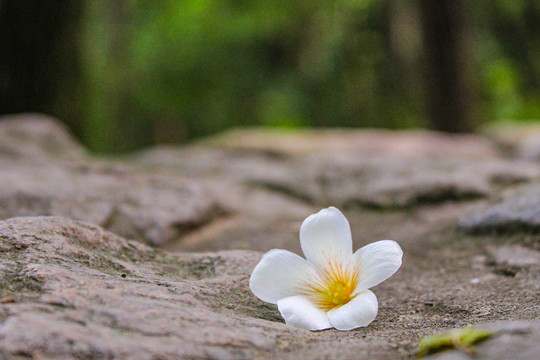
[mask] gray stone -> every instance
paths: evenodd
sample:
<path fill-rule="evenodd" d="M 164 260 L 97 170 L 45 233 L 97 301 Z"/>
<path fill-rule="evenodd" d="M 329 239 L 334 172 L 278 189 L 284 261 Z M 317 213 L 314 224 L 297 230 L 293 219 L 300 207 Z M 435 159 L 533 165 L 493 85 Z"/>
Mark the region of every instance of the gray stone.
<path fill-rule="evenodd" d="M 413 355 L 417 338 L 491 317 L 538 318 L 537 295 L 538 271 L 517 283 L 515 278 L 497 279 L 497 286 L 467 285 L 470 268 L 463 260 L 471 257 L 471 250 L 456 251 L 453 243 L 440 239 L 445 251 L 441 252 L 431 240 L 402 244 L 406 255 L 403 267 L 392 279 L 374 289 L 379 299 L 379 316 L 369 327 L 347 332 L 332 330 L 314 332 L 293 328 L 284 324 L 276 308 L 255 298 L 248 289 L 248 277 L 262 253 L 241 250 L 198 253 L 168 253 L 117 236 L 97 226 L 56 217 L 26 217 L 0 221 L 0 358 L 9 360 L 22 358 L 57 359 L 105 358 L 114 359 L 298 359 L 298 354 L 311 359 L 406 359 Z M 522 346 L 526 354 L 531 344 L 539 343 L 537 327 L 509 326 L 503 321 L 504 330 L 493 341 L 503 341 L 507 348 Z M 494 359 L 502 359 L 507 350 L 500 346 L 497 351 L 485 348 Z M 483 307 L 491 309 L 488 313 L 475 311 Z M 510 337 L 506 341 L 502 337 L 507 330 Z M 521 300 L 518 308 L 515 302 L 516 298 Z"/>
<path fill-rule="evenodd" d="M 23 162 L 0 159 L 0 166 L 3 170 L 0 174 L 0 219 L 18 216 L 57 215 L 90 222 L 97 224 L 126 237 L 142 240 L 155 245 L 179 238 L 222 215 L 224 211 L 207 187 L 190 179 L 136 173 L 127 167 L 96 162 L 89 162 L 67 165 L 50 162 Z"/>
<path fill-rule="evenodd" d="M 134 241 L 127 241 L 96 226 L 60 218 L 35 217 L 11 219 L 0 223 L 0 359 L 17 359 L 21 356 L 44 359 L 106 358 L 111 359 L 220 359 L 294 358 L 298 351 L 309 358 L 350 359 L 369 354 L 384 359 L 391 359 L 396 354 L 388 342 L 375 336 L 359 341 L 355 337 L 335 331 L 313 333 L 283 324 L 275 306 L 265 304 L 254 297 L 248 290 L 248 276 L 262 254 L 246 251 L 229 251 L 213 253 L 187 254 L 164 253 Z"/>
<path fill-rule="evenodd" d="M 496 335 L 478 344 L 468 353 L 464 350 L 451 350 L 443 352 L 424 358 L 430 360 L 464 360 L 468 359 L 513 360 L 537 360 L 540 353 L 540 322 L 517 321 L 515 322 L 501 322 L 479 325 L 476 327 L 499 331 Z"/>
<path fill-rule="evenodd" d="M 276 246 L 299 250 L 297 246 L 298 228 L 302 219 L 321 208 L 333 205 L 344 210 L 362 212 L 357 218 L 370 220 L 359 221 L 355 230 L 362 232 L 361 239 L 402 238 L 420 236 L 428 229 L 423 225 L 438 219 L 437 227 L 455 222 L 455 217 L 463 214 L 462 208 L 473 202 L 495 196 L 501 189 L 540 178 L 540 167 L 536 164 L 497 159 L 497 152 L 478 137 L 454 137 L 431 133 L 401 132 L 394 133 L 365 130 L 343 131 L 274 131 L 251 130 L 232 132 L 185 147 L 160 146 L 137 153 L 122 159 L 144 173 L 151 172 L 191 178 L 209 185 L 219 202 L 229 208 L 231 216 L 225 217 L 167 247 L 171 250 L 198 251 L 207 249 L 244 248 L 265 251 Z M 419 217 L 412 220 L 396 213 L 402 209 L 413 209 Z M 434 204 L 440 209 L 449 204 L 456 204 L 450 216 L 448 209 L 441 211 L 430 208 Z M 426 213 L 421 215 L 417 212 L 426 209 Z"/>
<path fill-rule="evenodd" d="M 536 266 L 540 266 L 540 252 L 520 245 L 506 245 L 504 246 L 492 246 L 488 247 L 488 251 L 494 260 L 496 264 L 520 267 Z"/>
<path fill-rule="evenodd" d="M 4 115 L 0 120 L 0 207 L 0 219 L 19 216 L 56 215 L 95 223 L 126 237 L 137 239 L 156 245 L 180 238 L 219 217 L 226 212 L 213 195 L 211 189 L 201 181 L 189 179 L 181 176 L 154 175 L 151 171 L 144 173 L 122 163 L 91 158 L 58 120 L 41 114 Z"/>
<path fill-rule="evenodd" d="M 17 218 L 0 223 L 0 236 L 2 240 L 0 298 L 0 357 L 10 359 L 25 354 L 43 359 L 70 358 L 110 358 L 118 359 L 195 358 L 226 359 L 251 358 L 258 352 L 271 352 L 277 344 L 280 324 L 259 319 L 265 316 L 276 319 L 275 310 L 264 306 L 258 308 L 246 289 L 246 275 L 260 255 L 248 252 L 226 252 L 215 254 L 181 255 L 163 253 L 133 241 L 127 241 L 90 224 L 79 223 L 59 218 Z M 235 315 L 242 308 L 244 313 L 256 313 L 259 318 Z M 248 326 L 251 331 L 237 331 Z M 298 332 L 291 330 L 291 336 Z"/>
<path fill-rule="evenodd" d="M 540 177 L 540 168 L 532 164 L 511 162 L 500 160 L 468 161 L 447 159 L 443 163 L 438 159 L 397 157 L 364 157 L 353 154 L 325 155 L 317 154 L 297 161 L 288 168 L 278 168 L 270 173 L 254 175 L 252 182 L 271 190 L 280 192 L 314 204 L 325 204 L 329 203 L 344 207 L 355 205 L 378 208 L 406 208 L 417 205 L 433 204 L 450 201 L 463 201 L 490 196 L 495 189 L 517 183 L 530 181 Z"/>
<path fill-rule="evenodd" d="M 227 132 L 202 142 L 203 146 L 227 151 L 264 154 L 275 157 L 300 157 L 315 153 L 327 154 L 332 153 L 354 153 L 366 156 L 382 156 L 380 155 L 434 158 L 455 158 L 484 159 L 496 157 L 501 153 L 488 138 L 468 134 L 454 135 L 422 130 L 407 130 L 403 131 L 372 129 L 302 129 L 298 130 L 242 129 Z"/>
<path fill-rule="evenodd" d="M 517 155 L 522 158 L 535 161 L 540 161 L 540 131 L 539 131 L 525 137 L 520 144 L 519 148 L 517 150 Z"/>
<path fill-rule="evenodd" d="M 474 136 L 451 136 L 425 131 L 412 131 L 394 132 L 379 130 L 310 130 L 292 131 L 242 130 L 227 133 L 186 148 L 160 147 L 144 151 L 130 158 L 131 162 L 148 170 L 170 171 L 197 177 L 215 178 L 218 182 L 231 181 L 233 185 L 245 184 L 260 187 L 267 191 L 272 191 L 308 204 L 346 206 L 354 203 L 369 207 L 407 207 L 420 203 L 432 203 L 488 196 L 490 183 L 511 183 L 529 180 L 540 175 L 540 168 L 529 164 L 514 166 L 509 162 L 496 161 L 498 153 L 495 147 L 486 139 Z"/>
<path fill-rule="evenodd" d="M 464 351 L 443 351 L 427 357 L 424 357 L 424 359 L 433 360 L 471 360 L 474 358 L 470 356 L 469 355 L 469 354 Z"/>
<path fill-rule="evenodd" d="M 0 359 L 74 359 L 193 359 L 297 359 L 299 355 L 312 359 L 405 359 L 413 356 L 417 340 L 425 335 L 485 321 L 539 318 L 538 295 L 540 268 L 533 263 L 538 251 L 509 243 L 517 237 L 500 236 L 501 246 L 491 237 L 475 237 L 456 230 L 457 219 L 473 206 L 484 206 L 503 190 L 521 183 L 538 182 L 539 164 L 502 159 L 490 142 L 474 136 L 454 137 L 425 132 L 333 131 L 267 132 L 254 130 L 234 132 L 186 147 L 158 147 L 114 161 L 69 154 L 69 147 L 81 147 L 63 135 L 56 135 L 65 151 L 46 151 L 39 135 L 31 135 L 18 145 L 10 134 L 0 155 L 0 219 L 20 215 L 56 214 L 91 222 L 123 236 L 180 251 L 206 251 L 202 253 L 167 253 L 118 236 L 96 225 L 55 217 L 17 218 L 0 222 Z M 351 223 L 355 248 L 383 238 L 397 239 L 405 253 L 401 271 L 374 289 L 379 301 L 379 316 L 370 326 L 349 332 L 327 331 L 309 332 L 284 325 L 275 306 L 258 301 L 247 287 L 250 271 L 263 254 L 251 250 L 288 249 L 300 253 L 298 233 L 303 218 L 328 205 L 340 206 Z M 501 341 L 508 335 L 506 346 L 528 349 L 537 331 L 505 332 L 490 341 Z M 503 203 L 524 189 L 523 201 L 534 207 L 529 185 L 509 192 Z M 50 133 L 65 134 L 65 130 L 51 122 Z M 527 267 L 508 275 L 504 267 Z M 32 134 L 33 128 L 18 124 L 24 134 Z M 504 348 L 486 358 L 503 358 Z M 454 356 L 452 350 L 437 356 Z"/>
<path fill-rule="evenodd" d="M 63 124 L 51 117 L 40 114 L 31 114 L 5 115 L 0 117 L 0 157 L 6 157 L 14 159 L 38 159 L 49 158 L 57 161 L 74 160 L 80 160 L 86 158 L 86 152 L 73 138 Z"/>
<path fill-rule="evenodd" d="M 520 121 L 516 122 L 506 121 L 495 122 L 484 125 L 479 129 L 480 133 L 493 140 L 502 151 L 513 157 L 524 158 L 531 160 L 534 160 L 530 156 L 534 154 L 529 151 L 535 148 L 534 138 L 538 139 L 538 135 L 540 134 L 540 124 L 536 121 Z"/>
<path fill-rule="evenodd" d="M 510 233 L 512 232 L 537 233 L 540 229 L 540 184 L 536 183 L 509 190 L 504 194 L 501 199 L 497 202 L 479 209 L 463 217 L 460 223 L 461 228 L 471 232 L 478 233 L 497 231 Z"/>
<path fill-rule="evenodd" d="M 489 124 L 482 129 L 483 133 L 498 143 L 500 148 L 505 150 L 508 154 L 514 157 L 531 161 L 540 161 L 540 124 L 536 121 L 521 121 L 517 122 L 502 122 Z"/>

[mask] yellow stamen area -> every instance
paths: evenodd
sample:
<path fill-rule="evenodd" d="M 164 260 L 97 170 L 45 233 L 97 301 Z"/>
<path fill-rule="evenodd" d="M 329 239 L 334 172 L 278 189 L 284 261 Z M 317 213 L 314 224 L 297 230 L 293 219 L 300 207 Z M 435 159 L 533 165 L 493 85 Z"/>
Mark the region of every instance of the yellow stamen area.
<path fill-rule="evenodd" d="M 321 272 L 319 279 L 309 284 L 304 284 L 304 293 L 311 297 L 312 301 L 322 310 L 328 311 L 346 304 L 356 296 L 352 294 L 356 287 L 358 280 L 358 272 L 349 270 L 343 266 L 329 260 L 325 267 L 325 271 Z"/>

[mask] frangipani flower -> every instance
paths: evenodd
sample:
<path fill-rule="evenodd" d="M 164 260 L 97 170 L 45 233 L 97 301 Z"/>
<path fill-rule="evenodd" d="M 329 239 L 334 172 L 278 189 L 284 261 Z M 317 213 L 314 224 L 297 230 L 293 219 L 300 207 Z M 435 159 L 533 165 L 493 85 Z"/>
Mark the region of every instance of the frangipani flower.
<path fill-rule="evenodd" d="M 274 249 L 267 252 L 253 270 L 249 284 L 251 291 L 262 300 L 276 305 L 287 324 L 301 328 L 312 330 L 321 330 L 334 327 L 339 330 L 349 330 L 359 327 L 365 327 L 375 319 L 378 311 L 378 303 L 375 294 L 368 289 L 387 279 L 397 271 L 401 265 L 403 252 L 398 244 L 391 240 L 383 240 L 367 245 L 353 253 L 350 226 L 344 215 L 334 207 L 330 207 L 310 216 L 303 223 L 300 230 L 301 247 L 306 259 L 286 250 Z"/>

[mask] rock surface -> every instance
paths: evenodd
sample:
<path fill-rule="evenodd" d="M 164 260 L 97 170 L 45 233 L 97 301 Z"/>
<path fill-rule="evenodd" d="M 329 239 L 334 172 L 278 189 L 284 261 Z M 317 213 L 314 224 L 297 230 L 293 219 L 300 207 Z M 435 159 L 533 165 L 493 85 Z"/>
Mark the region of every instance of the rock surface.
<path fill-rule="evenodd" d="M 135 358 L 140 359 L 173 358 L 212 358 L 219 359 L 251 358 L 258 352 L 271 352 L 278 342 L 278 324 L 246 315 L 255 312 L 257 306 L 247 292 L 245 280 L 259 254 L 246 252 L 226 252 L 213 254 L 183 255 L 162 253 L 134 241 L 124 240 L 96 226 L 58 218 L 17 218 L 0 223 L 1 294 L 0 354 L 4 360 L 24 356 L 46 359 L 67 358 L 93 359 L 98 358 Z M 256 315 L 276 318 L 275 312 L 262 305 Z M 292 330 L 291 337 L 299 336 L 298 332 Z M 251 331 L 238 331 L 247 328 Z"/>
<path fill-rule="evenodd" d="M 540 311 L 540 243 L 536 225 L 540 190 L 540 163 L 509 159 L 491 142 L 479 136 L 448 136 L 427 132 L 408 132 L 332 130 L 290 132 L 236 131 L 185 147 L 157 147 L 116 159 L 100 159 L 87 154 L 54 119 L 27 115 L 0 120 L 0 245 L 0 359 L 72 359 L 297 359 L 299 355 L 312 359 L 404 359 L 414 357 L 419 337 L 471 324 L 511 328 L 514 320 L 526 320 L 531 330 L 504 332 L 478 347 L 483 358 L 507 359 L 506 348 L 536 349 Z M 355 248 L 384 238 L 397 239 L 405 253 L 403 266 L 397 274 L 373 290 L 379 299 L 379 316 L 369 327 L 343 333 L 335 330 L 309 332 L 284 325 L 276 308 L 257 300 L 248 289 L 248 277 L 265 250 L 283 248 L 300 253 L 298 233 L 303 218 L 328 205 L 339 205 L 351 223 Z M 468 359 L 470 355 L 451 351 L 436 355 Z M 538 351 L 526 352 L 523 358 L 533 360 Z M 162 247 L 158 250 L 135 240 Z M 51 214 L 59 217 L 26 217 Z"/>
<path fill-rule="evenodd" d="M 540 124 L 536 121 L 527 121 L 523 122 L 505 122 L 495 123 L 487 126 L 482 130 L 485 134 L 499 144 L 502 150 L 518 158 L 536 161 L 540 161 Z"/>
<path fill-rule="evenodd" d="M 488 146 L 489 142 L 473 137 L 465 138 L 413 132 L 396 133 L 369 131 L 329 132 L 302 132 L 298 134 L 289 132 L 263 133 L 235 131 L 185 148 L 165 146 L 142 151 L 129 157 L 126 161 L 142 171 L 186 176 L 196 179 L 205 179 L 222 204 L 226 204 L 232 215 L 212 228 L 166 245 L 171 250 L 209 250 L 243 248 L 264 251 L 274 247 L 287 247 L 297 251 L 296 234 L 291 231 L 299 228 L 299 220 L 318 209 L 331 205 L 361 213 L 357 225 L 365 234 L 364 239 L 397 238 L 420 236 L 429 228 L 431 221 L 439 221 L 439 227 L 448 222 L 454 222 L 457 215 L 477 200 L 495 198 L 501 190 L 522 183 L 534 182 L 540 179 L 540 168 L 538 164 L 521 161 L 512 161 L 498 156 L 495 148 Z M 414 222 L 403 211 L 416 215 Z M 446 156 L 436 145 L 439 139 Z M 216 242 L 215 235 L 218 231 L 220 240 Z M 262 143 L 250 140 L 251 135 Z M 340 140 L 340 136 L 351 141 Z"/>
<path fill-rule="evenodd" d="M 446 135 L 434 132 L 418 130 L 398 131 L 367 129 L 358 130 L 352 129 L 305 129 L 292 131 L 282 130 L 271 130 L 246 129 L 231 131 L 203 142 L 204 146 L 238 152 L 252 152 L 281 157 L 291 157 L 319 153 L 341 153 L 348 152 L 370 156 L 375 155 L 393 155 L 418 157 L 469 158 L 491 158 L 500 154 L 499 150 L 492 142 L 485 138 L 472 135 Z"/>
<path fill-rule="evenodd" d="M 425 359 L 432 360 L 463 360 L 486 359 L 501 360 L 505 359 L 522 360 L 528 360 L 536 358 L 540 352 L 540 322 L 515 321 L 517 322 L 503 322 L 479 325 L 483 328 L 498 332 L 495 336 L 475 346 L 474 347 L 474 353 L 467 353 L 467 351 L 459 350 L 446 351 L 432 356 L 425 357 Z"/>
<path fill-rule="evenodd" d="M 518 164 L 501 160 L 483 161 L 469 160 L 465 161 L 448 159 L 443 163 L 438 159 L 422 158 L 376 157 L 362 158 L 356 155 L 347 158 L 342 156 L 333 158 L 320 156 L 299 160 L 297 164 L 252 181 L 271 189 L 293 195 L 312 203 L 319 204 L 331 202 L 343 207 L 358 206 L 381 208 L 401 208 L 450 201 L 464 201 L 481 197 L 488 197 L 497 185 L 517 183 L 537 178 L 540 174 L 536 166 L 528 164 Z"/>
<path fill-rule="evenodd" d="M 540 161 L 540 131 L 535 133 L 527 136 L 522 142 L 518 150 L 518 156 L 522 158 L 531 160 L 536 161 Z"/>
<path fill-rule="evenodd" d="M 42 164 L 6 161 L 0 160 L 0 167 L 11 170 L 0 172 L 0 218 L 37 215 L 57 215 L 91 222 L 102 226 L 126 237 L 142 240 L 155 245 L 169 241 L 213 220 L 224 212 L 205 186 L 192 180 L 162 176 L 148 176 L 117 167 L 73 164 L 69 165 L 52 163 Z"/>
<path fill-rule="evenodd" d="M 17 359 L 22 356 L 44 359 L 98 358 L 169 359 L 201 358 L 210 359 L 296 358 L 300 352 L 305 358 L 346 359 L 370 357 L 381 359 L 407 358 L 414 353 L 415 339 L 422 335 L 448 327 L 462 326 L 469 322 L 499 317 L 507 311 L 510 316 L 537 317 L 540 313 L 539 307 L 531 306 L 539 299 L 525 289 L 540 280 L 538 272 L 526 275 L 521 279 L 523 286 L 512 290 L 511 294 L 490 298 L 490 294 L 501 291 L 512 283 L 501 277 L 483 285 L 467 285 L 469 264 L 459 264 L 471 249 L 445 254 L 437 259 L 440 267 L 435 278 L 428 267 L 431 262 L 423 256 L 438 252 L 441 248 L 419 253 L 412 244 L 403 244 L 408 262 L 394 280 L 374 289 L 380 298 L 380 312 L 376 321 L 367 328 L 349 332 L 333 330 L 312 333 L 283 324 L 275 307 L 259 301 L 250 293 L 247 285 L 250 272 L 260 257 L 260 253 L 247 251 L 225 251 L 213 253 L 181 254 L 162 252 L 136 242 L 123 239 L 94 225 L 53 217 L 24 217 L 0 222 L 0 276 L 0 355 L 6 359 Z M 521 337 L 517 334 L 518 340 L 530 344 L 538 335 Z M 521 309 L 516 309 L 514 298 L 520 297 Z"/>
<path fill-rule="evenodd" d="M 476 233 L 496 231 L 506 232 L 537 233 L 540 229 L 540 183 L 532 184 L 512 189 L 503 195 L 501 199 L 493 204 L 486 206 L 471 213 L 466 216 L 461 220 L 460 224 L 462 228 L 468 231 Z"/>
<path fill-rule="evenodd" d="M 489 253 L 493 258 L 495 263 L 499 265 L 506 265 L 519 267 L 540 266 L 540 252 L 530 248 L 519 245 L 509 245 L 507 246 L 491 247 L 487 249 Z"/>
<path fill-rule="evenodd" d="M 75 144 L 64 128 L 50 118 L 36 115 L 21 115 L 0 121 L 0 174 L 0 219 L 19 216 L 56 215 L 95 223 L 126 237 L 137 239 L 156 245 L 178 238 L 210 222 L 226 213 L 224 207 L 220 205 L 204 183 L 179 176 L 174 177 L 136 172 L 126 165 L 84 157 L 82 148 Z"/>
<path fill-rule="evenodd" d="M 8 115 L 0 116 L 0 156 L 15 159 L 37 159 L 41 160 L 49 158 L 56 161 L 71 160 L 80 160 L 85 158 L 87 152 L 69 134 L 66 128 L 57 120 L 48 116 L 40 114 L 20 114 L 16 115 Z"/>

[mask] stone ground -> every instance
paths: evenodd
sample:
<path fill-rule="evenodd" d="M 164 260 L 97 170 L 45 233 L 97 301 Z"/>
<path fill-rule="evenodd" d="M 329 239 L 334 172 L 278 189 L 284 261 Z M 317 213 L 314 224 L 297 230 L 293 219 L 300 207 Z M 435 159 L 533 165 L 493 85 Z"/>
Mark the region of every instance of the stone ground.
<path fill-rule="evenodd" d="M 437 359 L 536 359 L 540 348 L 540 163 L 531 140 L 540 135 L 540 129 L 524 132 L 490 129 L 487 136 L 450 136 L 424 131 L 391 132 L 370 130 L 280 131 L 238 130 L 183 147 L 162 146 L 115 158 L 99 158 L 87 153 L 56 120 L 35 113 L 0 118 L 0 271 L 0 359 L 298 359 L 413 359 L 419 337 L 469 325 L 499 330 L 498 334 L 470 350 L 449 350 L 432 356 Z M 379 316 L 369 327 L 347 332 L 332 330 L 312 332 L 285 326 L 275 306 L 261 302 L 248 291 L 248 277 L 264 251 L 277 247 L 299 252 L 298 230 L 304 217 L 330 205 L 338 206 L 350 220 L 356 248 L 380 239 L 395 239 L 404 249 L 403 266 L 396 275 L 373 289 L 379 300 Z"/>

